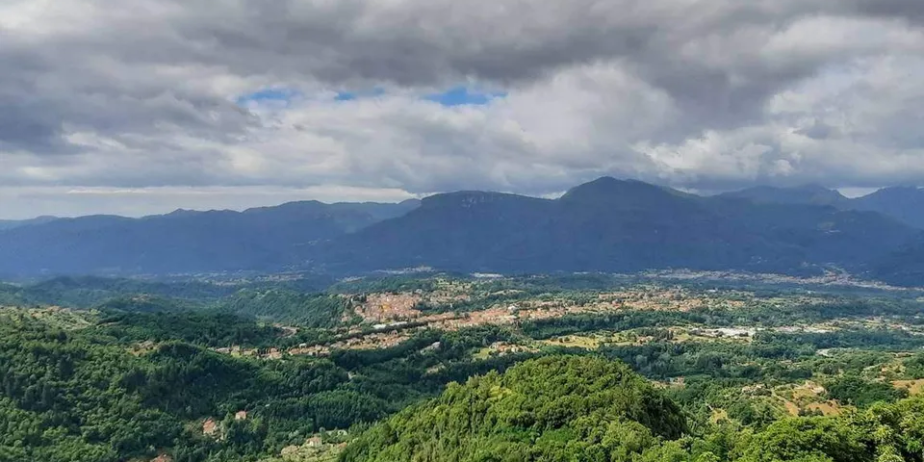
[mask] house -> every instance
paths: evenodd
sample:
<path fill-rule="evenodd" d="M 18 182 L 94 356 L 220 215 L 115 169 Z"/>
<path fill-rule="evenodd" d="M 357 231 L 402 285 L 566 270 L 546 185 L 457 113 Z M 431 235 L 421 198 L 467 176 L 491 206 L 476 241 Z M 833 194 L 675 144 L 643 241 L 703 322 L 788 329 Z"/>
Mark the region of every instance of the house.
<path fill-rule="evenodd" d="M 320 436 L 313 436 L 306 441 L 306 445 L 310 447 L 320 447 L 324 444 Z"/>
<path fill-rule="evenodd" d="M 213 436 L 217 434 L 219 430 L 219 427 L 216 421 L 212 418 L 208 418 L 203 422 L 202 429 L 202 434 L 209 436 Z"/>

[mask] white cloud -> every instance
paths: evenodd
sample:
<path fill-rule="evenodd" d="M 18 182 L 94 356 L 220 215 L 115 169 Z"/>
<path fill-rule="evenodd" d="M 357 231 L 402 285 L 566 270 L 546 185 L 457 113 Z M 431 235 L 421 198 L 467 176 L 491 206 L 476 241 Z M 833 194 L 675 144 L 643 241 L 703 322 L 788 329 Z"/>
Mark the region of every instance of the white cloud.
<path fill-rule="evenodd" d="M 29 203 L 29 208 L 8 210 L 6 216 L 12 219 L 22 219 L 45 215 L 68 217 L 95 214 L 112 214 L 132 217 L 168 213 L 177 209 L 179 203 L 183 208 L 201 210 L 240 210 L 274 204 L 311 199 L 330 203 L 343 201 L 356 202 L 398 202 L 417 197 L 401 190 L 382 188 L 366 188 L 335 186 L 316 186 L 301 188 L 292 188 L 269 186 L 239 186 L 121 188 L 105 187 L 4 187 L 0 186 L 0 203 Z"/>
<path fill-rule="evenodd" d="M 674 0 L 552 1 L 526 4 L 519 0 L 429 1 L 312 0 L 299 2 L 133 0 L 119 3 L 85 0 L 64 4 L 9 0 L 0 5 L 0 119 L 0 216 L 105 211 L 136 215 L 181 207 L 233 207 L 237 202 L 255 205 L 331 192 L 365 191 L 388 200 L 453 189 L 490 189 L 544 195 L 605 174 L 655 181 L 686 189 L 716 190 L 760 182 L 786 184 L 816 182 L 847 189 L 924 182 L 924 109 L 924 10 L 914 1 L 830 0 Z M 507 94 L 482 105 L 444 107 L 422 97 L 460 85 Z M 269 88 L 292 90 L 291 100 L 238 102 L 241 97 Z M 353 101 L 335 101 L 340 91 L 366 93 Z M 111 191 L 106 194 L 71 194 L 67 191 Z M 205 197 L 196 191 L 224 191 Z"/>

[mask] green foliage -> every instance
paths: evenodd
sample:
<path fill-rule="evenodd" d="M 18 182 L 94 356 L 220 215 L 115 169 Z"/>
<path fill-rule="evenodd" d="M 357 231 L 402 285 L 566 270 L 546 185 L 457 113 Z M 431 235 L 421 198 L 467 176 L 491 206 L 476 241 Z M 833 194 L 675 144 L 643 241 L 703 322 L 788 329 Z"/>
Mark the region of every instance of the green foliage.
<path fill-rule="evenodd" d="M 333 293 L 348 294 L 381 292 L 388 293 L 411 292 L 418 290 L 425 291 L 433 291 L 436 287 L 436 283 L 435 279 L 422 277 L 416 273 L 407 275 L 378 277 L 367 277 L 341 282 L 330 287 L 329 291 Z"/>
<path fill-rule="evenodd" d="M 327 359 L 287 356 L 289 347 L 326 344 L 369 334 L 341 324 L 366 290 L 421 291 L 444 290 L 435 277 L 391 276 L 343 283 L 326 294 L 311 293 L 310 282 L 238 282 L 234 285 L 78 278 L 21 286 L 0 286 L 0 303 L 92 305 L 93 311 L 0 308 L 0 461 L 145 461 L 163 450 L 179 462 L 250 462 L 278 455 L 283 446 L 303 446 L 308 436 L 323 429 L 351 428 L 351 437 L 364 433 L 342 456 L 345 460 L 514 461 L 526 460 L 730 462 L 837 461 L 924 461 L 924 425 L 921 398 L 902 400 L 908 391 L 892 389 L 892 380 L 924 378 L 922 347 L 920 305 L 911 292 L 876 299 L 835 293 L 811 294 L 811 302 L 753 302 L 738 293 L 726 297 L 748 303 L 735 309 L 724 303 L 686 312 L 630 311 L 527 321 L 510 327 L 487 326 L 448 332 L 426 329 L 422 323 L 401 326 L 411 338 L 391 347 L 366 350 L 335 349 Z M 594 303 L 602 292 L 632 283 L 623 276 L 587 275 L 485 279 L 440 275 L 465 287 L 470 301 L 452 305 L 462 311 L 526 300 L 578 306 Z M 809 402 L 839 401 L 840 417 L 814 417 L 821 412 L 800 403 L 800 418 L 792 419 L 781 398 L 797 402 L 792 390 L 810 380 L 827 388 Z M 759 326 L 752 337 L 704 338 L 695 329 Z M 597 336 L 599 349 L 565 348 L 546 339 L 580 334 Z M 304 460 L 332 460 L 332 453 L 304 446 Z M 202 421 L 213 418 L 219 428 L 214 436 L 202 435 Z M 243 347 L 242 357 L 214 351 L 231 345 Z M 518 345 L 518 353 L 493 351 L 497 343 Z M 766 295 L 786 299 L 796 292 L 766 289 Z M 265 359 L 270 347 L 283 354 L 282 359 Z M 630 371 L 661 382 L 657 389 Z M 826 329 L 788 329 L 818 323 Z M 426 309 L 445 311 L 449 305 L 437 304 Z M 905 330 L 884 327 L 895 323 L 910 327 Z M 241 410 L 248 412 L 246 420 L 233 418 Z M 299 329 L 273 326 L 283 322 Z"/>
<path fill-rule="evenodd" d="M 0 420 L 7 427 L 0 431 L 0 454 L 11 454 L 9 460 L 17 460 L 15 453 L 24 456 L 20 460 L 72 461 L 88 460 L 98 461 L 119 460 L 119 454 L 147 454 L 150 445 L 167 445 L 180 436 L 182 428 L 179 422 L 159 410 L 145 407 L 137 396 L 129 396 L 120 385 L 122 378 L 132 373 L 138 362 L 119 347 L 96 345 L 71 333 L 29 327 L 15 331 L 3 329 L 0 348 Z"/>
<path fill-rule="evenodd" d="M 876 382 L 864 379 L 856 375 L 847 375 L 833 380 L 826 385 L 829 396 L 845 404 L 865 407 L 877 402 L 893 402 L 907 396 L 907 390 L 894 388 L 890 383 Z"/>
<path fill-rule="evenodd" d="M 21 288 L 16 286 L 2 283 L 0 283 L 0 306 L 20 306 L 28 304 L 27 300 L 23 297 Z"/>
<path fill-rule="evenodd" d="M 524 323 L 522 327 L 524 334 L 537 339 L 544 339 L 556 336 L 565 335 L 602 329 L 617 331 L 633 329 L 643 327 L 672 326 L 689 324 L 694 322 L 705 323 L 706 319 L 702 314 L 678 312 L 628 311 L 603 315 L 589 314 L 573 315 Z"/>
<path fill-rule="evenodd" d="M 862 412 L 850 412 L 838 417 L 776 418 L 761 431 L 737 431 L 728 427 L 715 427 L 694 436 L 679 408 L 620 365 L 592 358 L 550 357 L 521 364 L 503 375 L 491 374 L 470 380 L 464 385 L 451 385 L 440 398 L 407 410 L 372 428 L 348 447 L 341 458 L 343 462 L 376 461 L 573 461 L 782 462 L 871 462 L 890 461 L 921 462 L 924 456 L 924 398 L 910 399 L 887 405 L 882 403 Z"/>
<path fill-rule="evenodd" d="M 90 277 L 62 277 L 20 286 L 0 285 L 0 306 L 61 306 L 73 308 L 92 308 L 107 312 L 144 313 L 200 311 L 213 311 L 313 328 L 327 328 L 337 326 L 350 306 L 349 298 L 317 293 L 327 285 L 320 277 L 306 277 L 280 282 L 242 282 L 235 284 L 192 281 L 177 281 L 163 282 L 134 279 Z"/>
<path fill-rule="evenodd" d="M 99 305 L 111 300 L 133 295 L 143 295 L 156 298 L 173 298 L 197 301 L 203 301 L 217 298 L 234 293 L 235 287 L 194 281 L 168 282 L 149 281 L 136 279 L 85 276 L 81 277 L 60 277 L 25 286 L 23 290 L 24 297 L 34 304 L 54 304 L 73 307 L 87 308 Z"/>
<path fill-rule="evenodd" d="M 221 311 L 247 316 L 310 327 L 333 327 L 341 323 L 341 319 L 350 307 L 350 302 L 348 298 L 334 295 L 312 294 L 305 294 L 281 289 L 253 290 L 247 289 L 239 292 L 219 303 L 218 308 Z"/>
<path fill-rule="evenodd" d="M 270 344 L 282 334 L 278 328 L 257 325 L 253 322 L 234 315 L 215 313 L 113 313 L 104 317 L 95 329 L 101 333 L 118 339 L 123 342 L 139 342 L 146 341 L 161 342 L 171 340 L 177 340 L 212 347 L 225 347 L 233 345 L 262 346 Z"/>
<path fill-rule="evenodd" d="M 95 306 L 98 310 L 108 312 L 149 313 L 170 312 L 177 312 L 190 311 L 201 308 L 193 303 L 178 299 L 141 295 L 111 298 Z"/>
<path fill-rule="evenodd" d="M 904 366 L 907 374 L 912 378 L 917 379 L 924 379 L 924 353 L 918 354 L 908 359 L 904 362 Z"/>
<path fill-rule="evenodd" d="M 439 399 L 410 409 L 375 427 L 346 450 L 342 461 L 390 461 L 435 460 L 471 461 L 488 460 L 506 461 L 529 460 L 614 460 L 631 456 L 654 446 L 662 439 L 676 439 L 688 429 L 679 409 L 625 366 L 599 359 L 583 357 L 548 357 L 520 364 L 503 375 L 493 373 L 469 380 L 465 385 L 451 385 Z"/>
<path fill-rule="evenodd" d="M 322 429 L 347 428 L 372 422 L 440 392 L 447 381 L 467 379 L 470 375 L 503 368 L 520 358 L 511 357 L 474 365 L 468 358 L 472 349 L 510 335 L 495 327 L 448 333 L 428 331 L 396 347 L 351 355 L 340 354 L 330 360 L 288 356 L 280 360 L 234 357 L 205 348 L 240 344 L 264 348 L 279 340 L 279 331 L 235 316 L 212 313 L 113 313 L 94 320 L 99 324 L 66 331 L 55 327 L 54 318 L 32 318 L 21 311 L 0 321 L 0 461 L 115 461 L 152 457 L 164 449 L 178 462 L 247 461 L 278 452 L 285 446 L 302 444 L 309 435 Z M 202 420 L 215 418 L 220 432 L 212 438 L 201 433 Z M 234 415 L 241 410 L 249 412 L 246 421 L 234 420 Z M 425 370 L 438 364 L 443 368 L 430 375 Z"/>
<path fill-rule="evenodd" d="M 91 332 L 65 332 L 34 324 L 17 328 L 3 327 L 0 341 L 0 460 L 87 461 L 117 461 L 132 456 L 153 456 L 156 448 L 174 447 L 178 461 L 202 460 L 216 446 L 235 455 L 257 454 L 299 441 L 288 436 L 294 431 L 309 432 L 317 430 L 323 421 L 347 427 L 358 421 L 369 421 L 381 415 L 382 405 L 346 393 L 340 400 L 340 407 L 310 408 L 315 395 L 323 402 L 330 402 L 329 393 L 348 382 L 347 372 L 326 361 L 293 358 L 283 363 L 236 359 L 184 343 L 170 342 L 155 345 L 152 350 L 135 356 L 123 346 Z M 229 416 L 240 410 L 249 410 L 262 424 L 228 426 L 227 438 L 221 442 L 205 439 L 186 423 L 209 417 Z M 282 416 L 277 410 L 295 406 L 299 410 Z"/>

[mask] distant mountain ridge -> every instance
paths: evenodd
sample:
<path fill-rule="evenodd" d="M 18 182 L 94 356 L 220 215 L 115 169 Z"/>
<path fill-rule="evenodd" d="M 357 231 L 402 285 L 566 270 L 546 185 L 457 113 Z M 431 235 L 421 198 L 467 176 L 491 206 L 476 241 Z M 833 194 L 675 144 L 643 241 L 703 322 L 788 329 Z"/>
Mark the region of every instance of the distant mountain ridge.
<path fill-rule="evenodd" d="M 856 209 L 878 212 L 924 230 L 924 191 L 916 187 L 892 187 L 881 189 L 869 195 L 857 198 L 851 201 Z"/>
<path fill-rule="evenodd" d="M 53 221 L 59 219 L 58 217 L 48 216 L 41 216 L 36 218 L 21 220 L 0 220 L 0 231 L 8 229 L 11 229 L 23 226 L 27 226 L 37 224 L 41 224 Z"/>
<path fill-rule="evenodd" d="M 888 216 L 914 227 L 924 229 L 924 190 L 916 187 L 894 187 L 884 188 L 865 196 L 854 198 L 847 198 L 837 191 L 816 185 L 807 185 L 795 187 L 782 187 L 760 186 L 722 194 L 717 197 L 747 200 L 758 203 L 797 204 L 806 205 L 831 206 L 844 210 L 872 211 Z"/>
<path fill-rule="evenodd" d="M 829 190 L 813 186 L 789 190 L 762 188 L 710 197 L 698 196 L 638 181 L 605 177 L 575 187 L 556 200 L 502 193 L 473 191 L 445 193 L 399 204 L 298 202 L 237 212 L 225 211 L 197 212 L 179 210 L 170 214 L 136 219 L 102 216 L 67 219 L 0 231 L 0 275 L 21 276 L 72 274 L 164 274 L 241 271 L 309 270 L 343 275 L 374 271 L 427 266 L 443 270 L 508 273 L 572 272 L 579 271 L 620 272 L 676 268 L 813 274 L 831 266 L 907 284 L 924 266 L 924 260 L 902 258 L 902 274 L 889 274 L 887 261 L 924 241 L 921 231 Z"/>
<path fill-rule="evenodd" d="M 179 210 L 169 214 L 134 218 L 102 215 L 62 219 L 29 226 L 22 226 L 0 231 L 0 275 L 19 276 L 50 274 L 127 274 L 148 273 L 155 274 L 252 270 L 275 270 L 303 264 L 299 259 L 301 250 L 314 244 L 405 213 L 419 205 L 419 201 L 412 200 L 396 204 L 362 203 L 346 203 L 326 204 L 315 201 L 293 202 L 274 207 L 262 207 L 242 211 L 191 211 Z"/>
<path fill-rule="evenodd" d="M 880 256 L 905 243 L 919 232 L 878 214 L 796 204 L 761 204 L 718 197 L 700 197 L 640 182 L 602 178 L 572 189 L 557 201 L 494 193 L 451 193 L 425 198 L 421 207 L 401 217 L 376 224 L 340 238 L 321 251 L 319 261 L 336 271 L 426 266 L 462 271 L 521 272 L 581 271 L 627 272 L 661 268 L 734 269 L 797 273 L 832 265 L 859 270 L 866 261 Z"/>
<path fill-rule="evenodd" d="M 760 203 L 792 204 L 830 206 L 845 208 L 849 206 L 850 200 L 839 192 L 819 185 L 810 184 L 794 187 L 786 188 L 767 186 L 759 186 L 738 191 L 721 194 L 720 197 L 729 198 L 745 199 Z"/>

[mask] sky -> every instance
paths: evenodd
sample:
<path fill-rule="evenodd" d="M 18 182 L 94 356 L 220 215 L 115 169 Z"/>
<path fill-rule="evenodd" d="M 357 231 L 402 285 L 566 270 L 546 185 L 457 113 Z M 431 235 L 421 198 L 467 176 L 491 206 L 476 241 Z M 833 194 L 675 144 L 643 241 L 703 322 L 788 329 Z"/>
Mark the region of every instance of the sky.
<path fill-rule="evenodd" d="M 443 191 L 481 189 L 549 196 L 603 175 L 637 179 L 691 191 L 721 191 L 756 185 L 818 184 L 853 191 L 924 182 L 924 1 L 916 0 L 231 0 L 0 0 L 0 218 L 108 213 L 136 216 L 178 209 L 241 208 L 304 199 L 331 201 L 396 201 Z"/>

